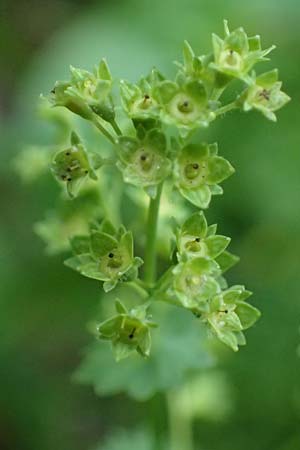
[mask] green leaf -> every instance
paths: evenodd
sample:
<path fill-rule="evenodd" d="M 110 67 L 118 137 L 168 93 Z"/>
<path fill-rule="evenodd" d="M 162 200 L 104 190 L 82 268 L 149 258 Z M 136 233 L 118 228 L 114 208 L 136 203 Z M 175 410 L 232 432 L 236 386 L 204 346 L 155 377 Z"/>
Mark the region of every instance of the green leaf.
<path fill-rule="evenodd" d="M 189 43 L 185 39 L 183 47 L 183 55 L 184 63 L 186 70 L 188 73 L 192 73 L 193 71 L 193 66 L 194 56 L 195 56 L 193 51 Z"/>
<path fill-rule="evenodd" d="M 120 316 L 116 316 L 114 317 L 109 319 L 103 322 L 98 326 L 98 330 L 100 335 L 100 338 L 111 338 L 115 335 L 119 328 L 122 317 Z"/>
<path fill-rule="evenodd" d="M 208 186 L 206 185 L 202 185 L 196 190 L 189 190 L 181 188 L 179 189 L 182 195 L 193 204 L 198 207 L 204 209 L 208 207 L 211 200 L 211 192 Z"/>
<path fill-rule="evenodd" d="M 161 102 L 165 104 L 169 103 L 176 93 L 178 89 L 177 85 L 175 83 L 166 80 L 166 81 L 161 82 L 159 86 L 157 88 L 157 92 Z"/>
<path fill-rule="evenodd" d="M 217 224 L 213 224 L 208 226 L 206 236 L 208 237 L 216 234 L 217 228 Z"/>
<path fill-rule="evenodd" d="M 205 104 L 207 100 L 207 96 L 206 91 L 201 81 L 195 80 L 188 83 L 187 82 L 186 89 L 187 93 L 199 104 Z"/>
<path fill-rule="evenodd" d="M 75 146 L 81 143 L 81 141 L 79 137 L 76 133 L 77 132 L 72 131 L 70 139 L 71 145 L 75 145 Z"/>
<path fill-rule="evenodd" d="M 248 40 L 249 51 L 260 51 L 261 49 L 261 43 L 260 36 L 256 35 L 257 36 L 249 37 Z"/>
<path fill-rule="evenodd" d="M 237 306 L 235 310 L 236 314 L 238 315 L 244 330 L 245 329 L 249 328 L 260 318 L 261 314 L 259 310 L 253 306 L 247 303 L 243 302 L 238 302 Z"/>
<path fill-rule="evenodd" d="M 244 288 L 243 286 L 233 286 L 224 292 L 223 293 L 223 298 L 225 303 L 228 304 L 235 304 L 240 298 L 241 293 L 243 292 Z"/>
<path fill-rule="evenodd" d="M 237 334 L 229 330 L 218 334 L 218 338 L 226 345 L 230 347 L 233 351 L 237 352 L 238 350 L 238 340 L 236 335 Z"/>
<path fill-rule="evenodd" d="M 112 77 L 107 63 L 105 59 L 104 57 L 100 62 L 98 68 L 98 77 L 104 80 L 112 80 Z"/>
<path fill-rule="evenodd" d="M 128 312 L 126 308 L 123 304 L 119 299 L 116 299 L 115 301 L 115 305 L 116 311 L 120 314 L 127 314 Z"/>
<path fill-rule="evenodd" d="M 74 253 L 80 255 L 80 254 L 89 253 L 90 249 L 90 240 L 88 236 L 74 236 L 74 237 L 70 239 L 70 241 L 71 247 Z"/>
<path fill-rule="evenodd" d="M 111 279 L 113 280 L 108 280 L 103 283 L 103 290 L 107 293 L 114 289 L 116 286 L 118 282 L 118 280 L 116 279 Z"/>
<path fill-rule="evenodd" d="M 118 243 L 116 239 L 109 235 L 105 233 L 101 232 L 92 232 L 91 235 L 90 239 L 91 245 L 91 249 L 95 257 L 101 257 L 105 255 L 114 249 L 118 247 Z"/>
<path fill-rule="evenodd" d="M 117 232 L 115 228 L 111 222 L 107 219 L 104 219 L 101 223 L 99 231 L 100 231 L 111 236 L 115 236 Z"/>
<path fill-rule="evenodd" d="M 213 235 L 205 239 L 205 243 L 207 247 L 208 251 L 208 256 L 212 258 L 215 258 L 223 252 L 229 244 L 231 239 L 227 237 L 220 235 Z"/>
<path fill-rule="evenodd" d="M 139 336 L 138 343 L 138 350 L 141 352 L 142 356 L 146 356 L 147 358 L 150 354 L 151 346 L 151 334 L 149 329 L 145 328 L 145 329 L 141 336 Z"/>
<path fill-rule="evenodd" d="M 191 217 L 186 220 L 182 226 L 181 231 L 182 235 L 187 234 L 201 238 L 205 237 L 207 232 L 207 222 L 203 212 L 202 211 L 200 212 L 194 213 Z"/>
<path fill-rule="evenodd" d="M 278 70 L 276 69 L 274 69 L 270 71 L 262 74 L 257 77 L 256 80 L 259 85 L 263 87 L 268 88 L 275 84 L 278 80 Z"/>
<path fill-rule="evenodd" d="M 249 49 L 248 43 L 248 39 L 246 34 L 242 28 L 240 28 L 230 33 L 230 34 L 226 39 L 226 43 L 230 48 L 232 50 L 237 52 L 241 54 L 248 51 Z"/>
<path fill-rule="evenodd" d="M 156 129 L 153 129 L 148 132 L 146 139 L 149 143 L 152 146 L 158 151 L 163 153 L 166 149 L 167 144 L 165 134 L 160 131 Z"/>
<path fill-rule="evenodd" d="M 131 346 L 120 341 L 117 341 L 113 343 L 113 353 L 115 357 L 116 362 L 118 362 L 126 358 L 132 353 L 133 353 L 135 349 Z"/>
<path fill-rule="evenodd" d="M 219 255 L 216 259 L 216 261 L 220 267 L 222 272 L 223 273 L 224 273 L 232 267 L 239 262 L 240 258 L 237 256 L 227 251 L 225 251 Z"/>
<path fill-rule="evenodd" d="M 215 156 L 216 157 L 209 158 L 208 161 L 208 171 L 207 182 L 210 184 L 217 184 L 224 180 L 234 173 L 234 169 L 230 163 L 225 159 L 221 157 Z"/>
<path fill-rule="evenodd" d="M 120 248 L 124 248 L 130 257 L 133 257 L 133 239 L 132 232 L 130 231 L 128 231 L 124 234 L 123 234 L 120 240 Z"/>

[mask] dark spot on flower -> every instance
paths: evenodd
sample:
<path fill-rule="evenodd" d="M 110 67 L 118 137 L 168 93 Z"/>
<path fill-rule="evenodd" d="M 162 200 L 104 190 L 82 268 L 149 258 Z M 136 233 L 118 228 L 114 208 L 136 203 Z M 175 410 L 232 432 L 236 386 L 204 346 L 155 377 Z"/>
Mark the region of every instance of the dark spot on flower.
<path fill-rule="evenodd" d="M 264 89 L 259 93 L 261 94 L 258 94 L 266 100 L 269 100 L 270 98 L 270 94 L 268 90 Z"/>
<path fill-rule="evenodd" d="M 66 152 L 66 156 L 69 156 L 70 154 L 70 152 Z"/>
<path fill-rule="evenodd" d="M 136 331 L 136 328 L 134 328 L 131 332 L 128 337 L 130 338 L 128 339 L 133 339 L 135 331 Z"/>
<path fill-rule="evenodd" d="M 225 312 L 223 313 L 226 313 L 227 315 L 228 311 L 227 309 L 223 311 Z"/>
<path fill-rule="evenodd" d="M 72 181 L 72 179 L 73 178 L 69 177 L 68 176 L 67 181 Z"/>
<path fill-rule="evenodd" d="M 115 257 L 113 256 L 115 255 L 111 252 L 112 253 L 109 253 L 108 257 L 111 258 Z"/>
<path fill-rule="evenodd" d="M 147 159 L 146 155 L 141 155 L 140 159 L 143 161 L 145 161 Z"/>
<path fill-rule="evenodd" d="M 147 93 L 146 95 L 145 93 L 144 98 L 146 100 L 150 99 L 150 97 Z"/>
<path fill-rule="evenodd" d="M 88 170 L 85 170 L 85 174 L 88 174 Z"/>
<path fill-rule="evenodd" d="M 199 164 L 198 163 L 195 163 L 194 162 L 193 167 L 196 171 L 199 167 Z"/>
<path fill-rule="evenodd" d="M 196 239 L 195 237 L 195 242 L 200 242 L 200 238 L 198 236 Z"/>

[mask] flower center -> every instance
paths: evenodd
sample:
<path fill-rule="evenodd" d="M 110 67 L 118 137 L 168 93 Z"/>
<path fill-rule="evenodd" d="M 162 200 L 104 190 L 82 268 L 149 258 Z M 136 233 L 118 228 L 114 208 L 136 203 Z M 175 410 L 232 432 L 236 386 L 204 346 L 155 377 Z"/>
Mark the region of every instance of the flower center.
<path fill-rule="evenodd" d="M 193 240 L 191 240 L 185 243 L 185 247 L 187 251 L 192 252 L 198 252 L 202 249 L 201 248 L 200 238 L 196 238 Z"/>
<path fill-rule="evenodd" d="M 108 258 L 107 263 L 107 267 L 114 269 L 119 269 L 117 268 L 121 267 L 123 261 L 122 256 L 112 251 L 107 256 Z"/>
<path fill-rule="evenodd" d="M 190 100 L 186 99 L 185 99 L 182 101 L 178 102 L 177 106 L 178 110 L 182 113 L 191 113 L 194 109 L 193 105 Z"/>
<path fill-rule="evenodd" d="M 154 161 L 154 157 L 153 153 L 150 152 L 142 149 L 140 153 L 139 152 L 138 161 L 139 165 L 142 171 L 147 172 L 151 170 L 153 166 Z"/>
<path fill-rule="evenodd" d="M 194 163 L 190 163 L 186 165 L 184 171 L 186 178 L 189 178 L 187 179 L 192 180 L 196 178 L 199 174 L 201 169 L 199 163 L 195 162 Z"/>
<path fill-rule="evenodd" d="M 233 69 L 240 70 L 242 65 L 242 59 L 241 55 L 237 52 L 231 49 L 227 49 L 224 53 L 221 58 L 221 64 L 228 67 Z"/>

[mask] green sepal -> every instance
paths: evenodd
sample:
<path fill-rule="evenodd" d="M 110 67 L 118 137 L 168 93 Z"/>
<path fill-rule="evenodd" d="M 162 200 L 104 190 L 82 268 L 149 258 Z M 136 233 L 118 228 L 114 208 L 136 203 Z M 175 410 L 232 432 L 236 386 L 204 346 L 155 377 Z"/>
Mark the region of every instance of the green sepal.
<path fill-rule="evenodd" d="M 90 240 L 88 236 L 75 236 L 70 239 L 70 243 L 72 250 L 75 254 L 80 255 L 85 253 L 89 253 L 90 249 Z"/>
<path fill-rule="evenodd" d="M 91 250 L 93 254 L 96 258 L 101 257 L 118 247 L 118 242 L 116 239 L 109 235 L 105 233 L 101 232 L 93 232 L 91 235 L 90 240 Z"/>
<path fill-rule="evenodd" d="M 219 255 L 216 259 L 216 261 L 220 267 L 220 268 L 223 274 L 224 273 L 238 263 L 240 259 L 239 257 L 227 251 L 225 251 Z"/>
<path fill-rule="evenodd" d="M 194 213 L 193 215 L 186 220 L 182 226 L 181 231 L 182 235 L 187 234 L 201 238 L 205 237 L 207 232 L 207 222 L 203 212 L 202 211 L 200 212 Z"/>
<path fill-rule="evenodd" d="M 103 283 L 103 290 L 107 293 L 114 289 L 116 286 L 118 282 L 118 279 L 110 279 L 112 280 L 108 280 Z"/>
<path fill-rule="evenodd" d="M 242 302 L 237 302 L 237 305 L 235 311 L 239 318 L 243 327 L 243 329 L 247 329 L 251 327 L 260 317 L 261 316 L 261 312 L 256 308 L 248 303 Z"/>
<path fill-rule="evenodd" d="M 214 236 L 210 236 L 205 239 L 205 245 L 207 246 L 208 250 L 208 255 L 209 257 L 214 259 L 222 253 L 226 249 L 229 244 L 231 240 L 230 238 L 225 236 L 219 235 L 212 235 Z"/>
<path fill-rule="evenodd" d="M 126 358 L 131 355 L 134 351 L 135 349 L 128 345 L 128 344 L 118 341 L 112 343 L 112 347 L 114 356 L 116 361 L 117 362 L 121 361 L 121 360 Z"/>
<path fill-rule="evenodd" d="M 128 312 L 128 310 L 127 309 L 119 299 L 116 299 L 115 302 L 115 306 L 117 313 L 122 314 L 127 314 Z"/>
<path fill-rule="evenodd" d="M 189 190 L 182 188 L 179 189 L 180 193 L 189 201 L 196 206 L 202 209 L 207 209 L 210 203 L 212 194 L 208 186 L 206 185 L 202 185 L 196 190 Z"/>
<path fill-rule="evenodd" d="M 226 179 L 235 172 L 235 170 L 229 162 L 225 159 L 221 157 L 216 156 L 211 158 L 209 158 L 207 163 L 208 165 L 208 169 L 207 182 L 214 185 L 217 184 Z"/>

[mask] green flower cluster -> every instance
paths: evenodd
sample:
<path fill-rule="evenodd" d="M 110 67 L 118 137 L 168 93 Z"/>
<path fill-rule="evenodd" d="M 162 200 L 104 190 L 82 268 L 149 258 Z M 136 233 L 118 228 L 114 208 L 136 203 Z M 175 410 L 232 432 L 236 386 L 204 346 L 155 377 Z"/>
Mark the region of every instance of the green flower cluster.
<path fill-rule="evenodd" d="M 126 230 L 122 225 L 117 231 L 109 221 L 105 220 L 99 225 L 97 224 L 92 226 L 89 236 L 76 236 L 70 240 L 74 256 L 66 260 L 65 264 L 86 277 L 102 281 L 105 293 L 115 288 L 118 282 L 128 282 L 136 279 L 138 274 L 138 268 L 142 265 L 143 261 L 138 257 L 134 257 L 133 250 L 133 240 L 132 233 Z"/>
<path fill-rule="evenodd" d="M 162 279 L 155 293 L 157 298 L 189 310 L 204 323 L 209 327 L 210 331 L 224 343 L 237 352 L 238 346 L 246 343 L 243 331 L 253 325 L 260 316 L 260 312 L 254 307 L 244 301 L 252 294 L 242 286 L 234 286 L 228 289 L 226 281 L 222 274 L 238 260 L 226 250 L 231 238 L 216 234 L 216 225 L 208 226 L 203 211 L 192 215 L 176 232 L 177 251 L 178 264 L 170 269 Z M 225 269 L 222 262 L 225 251 L 226 252 L 227 265 Z"/>
<path fill-rule="evenodd" d="M 277 70 L 256 74 L 257 63 L 267 61 L 267 55 L 275 48 L 262 49 L 259 36 L 249 37 L 241 27 L 231 32 L 225 20 L 225 37 L 221 38 L 214 34 L 212 38 L 212 52 L 198 56 L 187 41 L 183 47 L 183 63 L 178 63 L 175 77 L 169 80 L 155 68 L 136 83 L 120 80 L 120 95 L 116 96 L 115 82 L 104 58 L 92 73 L 71 67 L 70 81 L 57 82 L 49 97 L 50 105 L 63 107 L 89 121 L 108 141 L 109 146 L 99 145 L 96 153 L 82 143 L 75 133 L 71 132 L 71 142 L 56 146 L 50 170 L 61 185 L 65 185 L 69 197 L 80 199 L 89 178 L 104 200 L 100 205 L 97 199 L 94 215 L 89 212 L 86 222 L 78 212 L 66 224 L 61 217 L 40 226 L 39 233 L 51 246 L 53 251 L 58 249 L 49 235 L 60 236 L 65 249 L 68 236 L 74 255 L 64 263 L 86 277 L 101 281 L 105 292 L 112 290 L 119 283 L 127 284 L 137 292 L 137 305 L 128 310 L 120 301 L 116 302 L 117 314 L 99 325 L 99 338 L 111 341 L 117 360 L 121 359 L 136 351 L 145 357 L 149 355 L 151 342 L 150 329 L 154 324 L 149 318 L 148 311 L 154 301 L 161 300 L 191 311 L 216 337 L 235 351 L 245 342 L 243 331 L 253 325 L 260 315 L 258 310 L 245 301 L 251 293 L 241 286 L 228 287 L 223 274 L 239 260 L 227 250 L 231 238 L 217 234 L 216 225 L 208 226 L 203 211 L 194 212 L 175 232 L 177 252 L 164 255 L 166 261 L 172 260 L 172 266 L 156 281 L 156 235 L 161 192 L 164 184 L 168 186 L 168 202 L 172 205 L 174 218 L 180 206 L 178 200 L 188 203 L 183 212 L 208 208 L 214 195 L 223 194 L 221 183 L 236 171 L 228 160 L 218 154 L 218 144 L 198 141 L 196 132 L 227 112 L 236 109 L 243 111 L 257 110 L 272 122 L 276 120 L 276 112 L 291 99 L 282 91 Z M 140 234 L 144 229 L 146 236 L 138 236 L 138 248 L 146 261 L 141 279 L 138 270 L 143 261 L 133 253 L 133 235 L 121 223 L 129 199 L 145 190 L 149 197 L 148 221 L 135 228 Z M 222 94 L 237 78 L 242 90 L 231 89 L 226 97 Z M 25 172 L 26 157 L 17 164 L 19 170 Z M 101 224 L 97 221 L 88 226 L 88 220 L 103 217 Z M 165 236 L 170 236 L 170 226 L 165 223 Z M 144 220 L 141 213 L 135 221 Z M 126 185 L 121 193 L 122 180 Z M 43 169 L 45 162 L 38 163 Z"/>
<path fill-rule="evenodd" d="M 117 313 L 115 316 L 98 325 L 99 338 L 102 339 L 111 341 L 114 354 L 117 361 L 127 357 L 132 353 L 136 351 L 144 357 L 148 357 L 150 355 L 151 343 L 151 334 L 150 329 L 157 326 L 147 314 L 147 305 L 142 305 L 128 311 L 124 305 L 118 300 L 116 300 L 115 305 Z"/>
<path fill-rule="evenodd" d="M 52 172 L 57 180 L 66 183 L 67 191 L 71 198 L 76 196 L 83 181 L 88 177 L 94 180 L 97 180 L 97 176 L 95 170 L 101 166 L 102 162 L 101 157 L 92 153 L 87 153 L 77 134 L 72 131 L 71 138 L 71 147 L 70 147 L 55 154 L 51 166 Z"/>
<path fill-rule="evenodd" d="M 49 97 L 50 102 L 54 106 L 61 106 L 65 107 L 74 113 L 79 115 L 85 119 L 89 120 L 93 120 L 93 113 L 97 114 L 104 120 L 109 122 L 114 119 L 115 115 L 111 96 L 112 82 L 112 78 L 106 60 L 102 59 L 98 66 L 95 67 L 93 73 L 70 66 L 71 76 L 70 81 L 57 81 Z"/>

